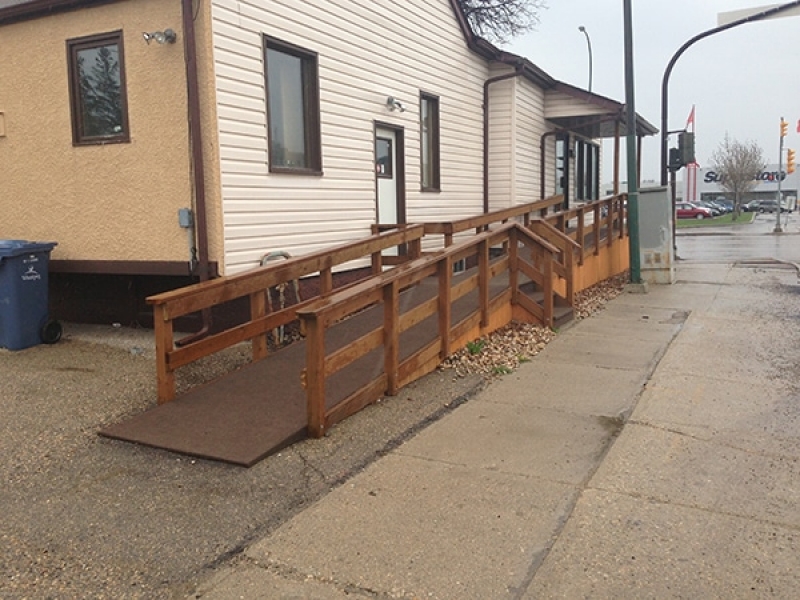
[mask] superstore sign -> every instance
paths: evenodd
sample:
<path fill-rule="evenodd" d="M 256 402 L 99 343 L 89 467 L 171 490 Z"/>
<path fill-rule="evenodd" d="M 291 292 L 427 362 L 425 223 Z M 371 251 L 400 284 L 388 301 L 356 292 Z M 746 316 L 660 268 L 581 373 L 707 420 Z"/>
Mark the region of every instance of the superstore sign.
<path fill-rule="evenodd" d="M 783 181 L 787 178 L 787 173 L 783 171 L 780 172 L 776 171 L 762 171 L 755 176 L 754 180 L 758 181 L 773 182 L 779 181 Z M 718 174 L 714 171 L 707 171 L 704 176 L 704 183 L 720 183 L 723 181 L 724 177 Z"/>

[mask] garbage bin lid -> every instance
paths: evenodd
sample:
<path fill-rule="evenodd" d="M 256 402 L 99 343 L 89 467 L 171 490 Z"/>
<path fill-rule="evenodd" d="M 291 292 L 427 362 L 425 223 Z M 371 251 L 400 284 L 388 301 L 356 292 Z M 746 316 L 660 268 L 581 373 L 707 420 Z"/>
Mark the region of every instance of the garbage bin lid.
<path fill-rule="evenodd" d="M 55 242 L 42 242 L 22 240 L 4 240 L 0 239 L 0 260 L 25 254 L 40 252 L 49 252 L 58 244 Z"/>

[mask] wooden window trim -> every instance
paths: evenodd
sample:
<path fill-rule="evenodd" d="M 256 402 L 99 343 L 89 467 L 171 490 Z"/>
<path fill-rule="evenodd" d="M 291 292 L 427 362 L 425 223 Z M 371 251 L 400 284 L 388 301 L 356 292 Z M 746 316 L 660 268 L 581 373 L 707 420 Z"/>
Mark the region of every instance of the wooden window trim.
<path fill-rule="evenodd" d="M 420 186 L 422 192 L 441 192 L 441 164 L 440 141 L 440 97 L 420 91 Z M 424 186 L 424 172 L 425 168 L 424 159 L 424 147 L 425 141 L 424 128 L 422 120 L 423 110 L 423 104 L 429 102 L 428 107 L 434 109 L 431 137 L 430 159 L 433 165 L 430 185 Z"/>
<path fill-rule="evenodd" d="M 321 116 L 319 90 L 319 62 L 317 53 L 298 46 L 264 34 L 262 38 L 263 45 L 262 52 L 264 64 L 265 95 L 267 119 L 268 163 L 269 172 L 277 174 L 308 175 L 320 176 L 324 174 L 322 169 Z M 291 55 L 301 59 L 303 65 L 302 82 L 304 93 L 304 119 L 306 124 L 305 139 L 307 157 L 310 167 L 289 167 L 273 164 L 271 121 L 269 95 L 269 83 L 267 50 L 269 49 Z"/>
<path fill-rule="evenodd" d="M 73 146 L 88 146 L 130 142 L 130 132 L 127 101 L 127 91 L 123 36 L 122 29 L 110 32 L 70 39 L 66 41 L 72 132 Z M 120 69 L 120 100 L 122 116 L 122 134 L 111 136 L 100 136 L 92 137 L 83 135 L 83 122 L 81 114 L 81 99 L 77 65 L 77 53 L 81 50 L 89 49 L 108 44 L 117 44 Z"/>

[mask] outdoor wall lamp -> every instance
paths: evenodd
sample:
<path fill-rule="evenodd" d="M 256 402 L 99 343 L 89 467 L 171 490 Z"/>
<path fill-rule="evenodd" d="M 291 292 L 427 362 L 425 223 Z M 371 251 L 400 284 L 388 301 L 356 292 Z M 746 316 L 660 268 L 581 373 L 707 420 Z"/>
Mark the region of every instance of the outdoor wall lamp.
<path fill-rule="evenodd" d="M 170 43 L 171 44 L 176 42 L 177 36 L 174 30 L 169 28 L 162 31 L 156 31 L 152 33 L 143 32 L 143 39 L 147 42 L 148 46 L 153 39 L 160 44 Z"/>
<path fill-rule="evenodd" d="M 400 112 L 405 112 L 405 108 L 401 102 L 392 96 L 388 96 L 386 101 L 386 105 L 389 111 L 393 111 L 397 110 Z"/>

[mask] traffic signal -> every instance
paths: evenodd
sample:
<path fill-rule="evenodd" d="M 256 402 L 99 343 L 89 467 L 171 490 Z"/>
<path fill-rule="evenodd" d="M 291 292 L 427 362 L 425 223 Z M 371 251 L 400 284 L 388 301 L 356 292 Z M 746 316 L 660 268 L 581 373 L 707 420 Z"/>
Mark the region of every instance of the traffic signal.
<path fill-rule="evenodd" d="M 785 137 L 787 134 L 788 126 L 788 122 L 782 119 L 781 117 L 780 128 L 780 137 Z"/>
<path fill-rule="evenodd" d="M 694 133 L 690 132 L 680 132 L 678 138 L 678 148 L 681 166 L 686 166 L 695 162 L 695 146 Z"/>
<path fill-rule="evenodd" d="M 795 172 L 795 151 L 792 149 L 787 149 L 787 172 L 790 174 Z"/>
<path fill-rule="evenodd" d="M 676 172 L 684 166 L 681 161 L 680 152 L 678 148 L 669 148 L 669 162 L 668 167 L 671 172 Z"/>

